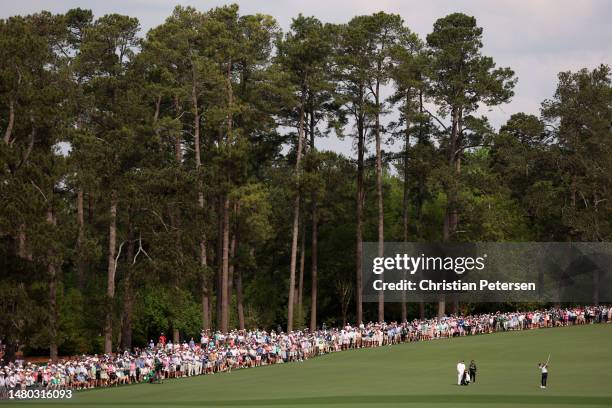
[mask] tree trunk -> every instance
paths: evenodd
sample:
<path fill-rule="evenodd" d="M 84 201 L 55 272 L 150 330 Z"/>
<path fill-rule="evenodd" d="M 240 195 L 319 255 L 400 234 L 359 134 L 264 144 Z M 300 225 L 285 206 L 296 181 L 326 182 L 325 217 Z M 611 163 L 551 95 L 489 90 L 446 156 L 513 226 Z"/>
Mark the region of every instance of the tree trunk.
<path fill-rule="evenodd" d="M 132 344 L 132 327 L 133 305 L 134 296 L 133 291 L 132 277 L 133 271 L 134 247 L 135 241 L 131 219 L 128 223 L 128 238 L 126 254 L 127 260 L 126 267 L 126 271 L 123 284 L 124 286 L 124 291 L 123 308 L 121 324 L 121 339 L 120 346 L 122 350 L 131 350 Z"/>
<path fill-rule="evenodd" d="M 182 278 L 182 272 L 184 264 L 183 255 L 183 247 L 181 241 L 181 226 L 180 217 L 181 213 L 179 207 L 173 209 L 171 205 L 170 211 L 171 215 L 170 219 L 174 232 L 174 242 L 177 260 L 176 263 L 176 269 L 174 275 L 174 286 L 178 294 L 181 288 Z M 173 335 L 173 340 L 175 344 L 180 340 L 180 332 L 175 327 Z"/>
<path fill-rule="evenodd" d="M 84 248 L 85 240 L 84 206 L 84 194 L 82 188 L 79 187 L 77 193 L 77 213 L 78 227 L 77 250 L 77 285 L 80 290 L 83 290 L 85 283 L 85 271 L 86 263 L 85 246 Z"/>
<path fill-rule="evenodd" d="M 362 267 L 363 245 L 363 210 L 365 198 L 364 177 L 364 150 L 365 146 L 364 121 L 363 114 L 358 118 L 357 125 L 358 129 L 357 180 L 356 215 L 356 304 L 356 323 L 360 325 L 363 321 L 362 281 Z"/>
<path fill-rule="evenodd" d="M 438 298 L 438 309 L 437 316 L 440 317 L 444 316 L 446 312 L 446 308 L 445 306 L 446 302 L 446 298 L 444 294 L 440 294 Z"/>
<path fill-rule="evenodd" d="M 204 218 L 204 201 L 203 184 L 201 178 L 201 167 L 200 118 L 197 90 L 196 86 L 197 82 L 197 77 L 195 67 L 192 63 L 192 90 L 191 88 L 192 105 L 194 116 L 194 140 L 195 162 L 197 176 L 198 180 L 197 182 L 198 190 L 197 192 L 198 208 L 200 212 L 200 218 Z M 200 242 L 199 261 L 201 269 L 200 279 L 201 283 L 201 303 L 202 315 L 201 317 L 203 329 L 210 329 L 211 322 L 209 317 L 211 317 L 207 270 L 208 270 L 206 248 L 206 238 L 203 231 L 201 231 Z M 182 163 L 182 139 L 179 131 L 175 139 L 175 153 L 178 164 Z M 180 105 L 177 97 L 175 95 L 175 109 L 178 118 L 180 115 Z"/>
<path fill-rule="evenodd" d="M 222 325 L 222 306 L 225 295 L 222 290 L 223 264 L 222 265 L 223 242 L 224 227 L 223 212 L 223 204 L 224 200 L 222 195 L 219 195 L 217 204 L 218 210 L 217 214 L 219 215 L 217 229 L 217 248 L 216 271 L 216 302 L 215 306 L 216 314 L 216 328 L 219 330 Z"/>
<path fill-rule="evenodd" d="M 238 323 L 240 331 L 245 329 L 244 313 L 243 302 L 243 291 L 242 272 L 242 268 L 238 268 L 236 276 L 236 299 L 237 307 Z M 253 253 L 253 249 L 251 247 L 251 254 Z"/>
<path fill-rule="evenodd" d="M 593 287 L 592 294 L 592 304 L 595 306 L 599 306 L 600 302 L 600 270 L 598 266 L 595 266 L 592 273 L 593 273 L 592 283 Z"/>
<path fill-rule="evenodd" d="M 194 146 L 196 167 L 196 171 L 198 171 L 201 165 L 200 144 L 200 116 L 197 95 L 195 84 L 192 84 L 192 108 L 194 116 Z M 175 159 L 179 167 L 182 162 L 182 129 L 179 129 L 176 133 L 174 140 L 174 147 Z M 182 114 L 182 109 L 179 98 L 176 94 L 174 97 L 174 104 L 176 119 L 180 118 Z"/>
<path fill-rule="evenodd" d="M 408 215 L 409 209 L 409 185 L 408 181 L 409 171 L 409 160 L 410 138 L 410 125 L 408 116 L 409 112 L 410 94 L 408 90 L 406 97 L 406 110 L 404 114 L 405 122 L 405 141 L 403 167 L 403 192 L 402 213 L 403 235 L 403 241 L 408 243 L 408 233 L 409 219 Z M 401 316 L 401 321 L 406 322 L 407 318 L 406 291 L 402 291 Z"/>
<path fill-rule="evenodd" d="M 303 292 L 304 276 L 305 266 L 306 238 L 306 234 L 305 221 L 303 215 L 302 217 L 301 229 L 300 236 L 300 263 L 298 283 L 297 294 L 295 301 L 296 301 L 298 317 L 297 319 L 301 326 L 303 323 Z"/>
<path fill-rule="evenodd" d="M 167 209 L 170 220 L 170 229 L 174 237 L 174 243 L 175 249 L 173 259 L 174 263 L 175 263 L 171 277 L 172 287 L 167 289 L 173 290 L 171 293 L 179 293 L 181 286 L 181 271 L 182 265 L 181 256 L 180 233 L 180 227 L 178 221 L 178 214 L 180 210 L 171 204 L 169 202 Z M 176 321 L 171 321 L 173 328 L 171 341 L 176 345 L 180 338 L 180 333 L 176 327 Z M 175 175 L 175 184 L 177 183 L 177 179 Z"/>
<path fill-rule="evenodd" d="M 300 205 L 301 198 L 299 185 L 301 168 L 301 160 L 303 145 L 305 108 L 304 104 L 305 96 L 305 91 L 303 88 L 301 97 L 298 130 L 297 152 L 296 161 L 295 172 L 298 184 L 294 204 L 291 253 L 289 291 L 288 307 L 287 328 L 288 333 L 293 330 L 293 320 L 295 287 L 297 255 L 297 249 L 299 229 Z"/>
<path fill-rule="evenodd" d="M 182 281 L 181 273 L 184 264 L 182 247 L 181 224 L 181 210 L 179 205 L 175 204 L 169 204 L 168 209 L 170 217 L 172 229 L 175 235 L 176 269 L 174 276 L 174 285 L 177 292 L 180 290 Z M 199 125 L 200 119 L 195 81 L 195 73 L 192 79 L 192 107 L 194 115 L 194 142 L 196 154 L 196 167 L 198 206 L 200 206 L 200 197 L 203 196 L 200 175 L 201 158 L 200 157 L 200 129 Z M 174 149 L 176 164 L 180 170 L 183 158 L 182 147 L 182 134 L 180 130 L 175 134 L 175 144 Z M 178 98 L 176 95 L 174 100 L 176 116 L 180 117 L 182 109 Z M 174 326 L 173 331 L 173 341 L 176 345 L 180 340 L 180 330 Z M 175 174 L 175 184 L 178 192 L 179 186 L 179 179 L 178 174 Z"/>
<path fill-rule="evenodd" d="M 18 235 L 17 256 L 23 259 L 28 259 L 27 242 L 26 228 L 26 224 L 22 222 L 19 226 Z"/>
<path fill-rule="evenodd" d="M 233 289 L 234 283 L 234 278 L 237 268 L 236 263 L 235 261 L 239 237 L 238 236 L 238 232 L 239 230 L 238 225 L 234 225 L 234 232 L 231 239 L 230 246 L 230 261 L 228 275 L 228 289 L 227 293 L 228 305 L 228 321 L 232 320 L 231 319 L 231 306 Z M 240 206 L 238 201 L 234 205 L 234 213 L 237 219 Z"/>
<path fill-rule="evenodd" d="M 383 202 L 382 169 L 381 134 L 380 136 L 380 96 L 379 83 L 377 80 L 375 100 L 376 105 L 375 126 L 376 160 L 376 189 L 378 208 L 378 256 L 382 258 L 384 255 L 384 207 Z M 378 297 L 378 321 L 380 322 L 384 321 L 384 292 L 379 290 Z M 380 281 L 384 280 L 384 273 L 380 275 Z"/>
<path fill-rule="evenodd" d="M 155 105 L 155 109 L 154 113 L 153 122 L 155 124 L 157 124 L 159 118 L 162 96 L 160 93 L 156 98 Z M 155 133 L 159 135 L 159 129 L 156 125 L 155 129 Z"/>
<path fill-rule="evenodd" d="M 5 346 L 3 358 L 6 362 L 11 362 L 16 360 L 17 356 L 16 356 L 18 349 L 18 345 L 16 341 L 17 340 L 11 339 L 5 343 L 4 342 Z"/>
<path fill-rule="evenodd" d="M 445 242 L 449 241 L 453 232 L 454 219 L 456 200 L 456 185 L 451 185 L 447 190 L 447 204 L 445 214 L 443 230 L 443 239 Z M 458 118 L 457 108 L 453 108 L 451 113 L 452 121 L 450 140 L 448 149 L 449 149 L 447 158 L 449 167 L 449 171 L 452 171 L 456 166 L 455 162 L 456 156 L 455 152 L 457 148 Z"/>
<path fill-rule="evenodd" d="M 317 202 L 317 196 L 314 191 L 311 196 L 311 301 L 310 324 L 310 330 L 312 331 L 316 330 L 317 322 L 317 298 L 318 280 L 317 276 L 318 270 L 318 225 Z M 315 153 L 315 127 L 314 112 L 311 110 L 310 117 L 310 149 L 312 153 Z M 319 170 L 315 168 L 314 171 Z"/>
<path fill-rule="evenodd" d="M 207 271 L 208 270 L 206 248 L 206 242 L 203 237 L 200 241 L 200 247 L 201 287 L 201 310 L 202 314 L 201 318 L 202 322 L 202 328 L 206 330 L 210 329 L 210 323 L 211 325 L 210 316 L 210 306 L 207 281 L 208 280 Z"/>
<path fill-rule="evenodd" d="M 162 94 L 161 93 L 157 95 L 155 102 L 155 108 L 153 120 L 153 127 L 154 133 L 159 140 L 161 129 L 161 128 L 158 123 L 160 114 L 162 98 Z M 162 146 L 160 143 L 160 152 L 163 150 Z"/>
<path fill-rule="evenodd" d="M 213 308 L 212 301 L 212 297 L 209 290 L 209 295 L 206 300 L 207 300 L 207 317 L 209 324 L 209 326 L 212 326 L 213 318 L 212 312 Z"/>
<path fill-rule="evenodd" d="M 576 209 L 576 204 L 577 184 L 577 179 L 576 175 L 572 175 L 571 177 L 570 192 L 570 201 L 572 210 L 575 211 Z"/>
<path fill-rule="evenodd" d="M 227 332 L 229 323 L 228 315 L 229 315 L 228 283 L 229 273 L 229 234 L 230 236 L 229 209 L 230 205 L 229 198 L 229 194 L 226 193 L 224 197 L 222 219 L 223 220 L 222 251 L 221 286 L 220 291 L 223 295 L 221 305 L 221 324 L 219 329 L 223 332 Z"/>
<path fill-rule="evenodd" d="M 453 107 L 451 112 L 452 122 L 448 156 L 449 171 L 453 171 L 455 178 L 456 182 L 460 174 L 460 157 L 457 151 L 460 145 L 462 113 L 460 107 Z M 443 233 L 443 239 L 446 243 L 451 240 L 452 235 L 456 232 L 458 224 L 457 195 L 457 183 L 453 183 L 447 191 L 447 203 L 444 222 Z M 438 316 L 444 315 L 446 310 L 445 306 L 446 300 L 446 296 L 441 294 L 438 304 Z"/>
<path fill-rule="evenodd" d="M 221 317 L 221 325 L 220 330 L 224 332 L 228 331 L 229 321 L 229 306 L 230 300 L 227 295 L 229 286 L 229 266 L 230 224 L 229 220 L 230 210 L 230 204 L 229 191 L 225 191 L 223 206 L 223 213 L 222 217 L 223 223 L 222 252 L 221 286 L 220 290 L 222 294 Z M 232 144 L 233 116 L 232 112 L 233 106 L 233 94 L 231 81 L 232 61 L 230 57 L 227 66 L 227 74 L 226 78 L 227 92 L 227 106 L 228 110 L 227 117 L 227 127 L 226 146 L 229 151 Z"/>
<path fill-rule="evenodd" d="M 111 195 L 110 209 L 109 232 L 108 263 L 107 278 L 106 311 L 104 333 L 104 351 L 106 355 L 112 353 L 113 337 L 113 306 L 115 291 L 115 283 L 116 261 L 115 257 L 116 249 L 116 229 L 117 207 L 117 193 L 112 190 Z"/>
<path fill-rule="evenodd" d="M 89 225 L 93 225 L 94 205 L 93 199 L 94 200 L 93 194 L 90 190 L 87 197 L 88 199 L 88 210 L 87 221 Z"/>
<path fill-rule="evenodd" d="M 12 95 L 9 99 L 9 116 L 6 130 L 5 131 L 4 137 L 4 141 L 6 145 L 9 145 L 11 142 L 12 131 L 14 126 L 15 106 L 15 101 L 13 96 Z"/>
<path fill-rule="evenodd" d="M 313 194 L 312 211 L 311 252 L 311 303 L 310 326 L 310 330 L 312 331 L 316 330 L 317 324 L 317 309 L 318 271 L 318 215 L 316 198 Z"/>
<path fill-rule="evenodd" d="M 296 273 L 297 253 L 297 244 L 298 238 L 300 203 L 298 192 L 294 201 L 294 204 L 292 234 L 291 259 L 290 264 L 290 271 L 289 290 L 288 305 L 287 328 L 287 333 L 290 333 L 293 329 L 293 322 L 294 302 Z"/>
<path fill-rule="evenodd" d="M 417 206 L 416 213 L 418 217 L 417 225 L 420 225 L 421 218 L 422 212 L 422 198 L 420 193 L 421 189 L 419 188 L 419 192 L 417 196 Z M 419 88 L 419 111 L 421 118 L 424 112 L 423 97 L 423 90 Z M 425 319 L 425 302 L 420 300 L 419 305 L 419 315 L 420 319 Z M 423 121 L 419 119 L 419 141 L 417 142 L 422 142 L 424 138 L 424 132 Z M 420 235 L 418 229 L 417 230 L 417 237 L 421 236 Z"/>
<path fill-rule="evenodd" d="M 55 362 L 58 358 L 57 329 L 58 320 L 57 299 L 57 277 L 56 262 L 53 257 L 54 255 L 53 251 L 49 251 L 48 256 L 49 294 L 49 319 L 48 323 L 49 331 L 49 337 L 50 359 Z M 47 222 L 54 227 L 56 226 L 56 219 L 52 209 L 50 208 L 47 213 Z"/>
<path fill-rule="evenodd" d="M 192 96 L 192 105 L 194 117 L 194 145 L 196 165 L 196 170 L 199 171 L 201 164 L 200 139 L 200 115 L 198 102 L 197 87 L 196 89 L 197 80 L 195 71 L 195 67 L 192 66 Z M 180 150 L 180 145 L 178 141 L 177 145 Z"/>

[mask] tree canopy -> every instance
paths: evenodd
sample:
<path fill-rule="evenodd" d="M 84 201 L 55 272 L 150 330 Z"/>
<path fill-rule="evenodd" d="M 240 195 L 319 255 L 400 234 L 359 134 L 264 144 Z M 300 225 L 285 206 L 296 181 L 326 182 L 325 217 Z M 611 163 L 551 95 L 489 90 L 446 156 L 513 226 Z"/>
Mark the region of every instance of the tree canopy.
<path fill-rule="evenodd" d="M 204 10 L 178 6 L 164 22 L 143 34 L 136 17 L 113 14 L 95 17 L 90 10 L 72 9 L 61 15 L 44 12 L 0 20 L 0 315 L 0 339 L 10 357 L 16 352 L 51 355 L 113 351 L 144 344 L 164 331 L 176 341 L 197 336 L 201 330 L 257 327 L 290 329 L 382 319 L 395 320 L 426 313 L 445 314 L 447 305 L 473 310 L 483 305 L 457 304 L 442 297 L 437 304 L 362 303 L 361 260 L 364 241 L 378 242 L 380 252 L 385 241 L 609 241 L 612 237 L 612 77 L 609 65 L 559 73 L 557 89 L 538 112 L 516 112 L 497 130 L 481 109 L 506 103 L 514 96 L 515 73 L 481 52 L 487 35 L 473 17 L 457 12 L 437 20 L 424 40 L 410 30 L 400 16 L 383 12 L 351 18 L 346 24 L 330 24 L 308 16 L 298 15 L 284 33 L 272 16 L 241 13 L 237 5 Z M 330 135 L 353 140 L 354 157 L 327 150 L 321 140 Z"/>

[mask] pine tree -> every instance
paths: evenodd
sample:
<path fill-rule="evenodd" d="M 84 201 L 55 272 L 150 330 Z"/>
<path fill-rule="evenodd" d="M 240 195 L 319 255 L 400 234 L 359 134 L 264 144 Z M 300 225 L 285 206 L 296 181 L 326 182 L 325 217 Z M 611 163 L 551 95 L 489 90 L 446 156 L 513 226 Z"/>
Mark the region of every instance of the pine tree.
<path fill-rule="evenodd" d="M 458 199 L 458 181 L 461 170 L 461 156 L 466 146 L 471 146 L 464 133 L 466 115 L 477 110 L 480 105 L 492 106 L 507 102 L 513 95 L 513 88 L 516 81 L 513 77 L 514 73 L 510 68 L 497 68 L 492 58 L 484 56 L 479 52 L 482 47 L 482 29 L 476 25 L 476 19 L 461 13 L 455 13 L 439 19 L 434 24 L 433 31 L 427 37 L 427 44 L 431 48 L 432 60 L 430 75 L 434 99 L 439 104 L 441 113 L 445 114 L 450 113 L 451 123 L 443 142 L 447 163 L 448 180 L 445 187 L 447 199 L 447 203 L 443 229 L 443 241 L 455 240 L 454 234 L 459 224 Z M 438 311 L 438 315 L 445 314 L 445 300 L 440 298 Z"/>

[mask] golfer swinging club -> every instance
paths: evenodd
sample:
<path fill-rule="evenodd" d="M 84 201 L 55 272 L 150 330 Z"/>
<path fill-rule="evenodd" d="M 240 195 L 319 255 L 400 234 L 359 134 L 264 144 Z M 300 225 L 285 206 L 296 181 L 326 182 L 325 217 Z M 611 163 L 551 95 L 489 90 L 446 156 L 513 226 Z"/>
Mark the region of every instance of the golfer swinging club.
<path fill-rule="evenodd" d="M 546 362 L 547 363 L 539 363 L 538 366 L 541 372 L 541 383 L 540 387 L 541 389 L 545 389 L 547 385 L 548 370 L 548 366 L 550 358 L 550 353 Z"/>

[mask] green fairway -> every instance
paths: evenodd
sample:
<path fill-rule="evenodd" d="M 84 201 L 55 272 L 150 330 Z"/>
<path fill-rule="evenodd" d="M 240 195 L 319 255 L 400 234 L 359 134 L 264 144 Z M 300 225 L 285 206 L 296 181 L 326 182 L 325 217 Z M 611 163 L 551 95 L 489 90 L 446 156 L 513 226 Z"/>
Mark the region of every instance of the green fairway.
<path fill-rule="evenodd" d="M 369 407 L 452 407 L 462 404 L 477 404 L 483 407 L 517 407 L 531 405 L 542 407 L 612 406 L 612 324 L 505 333 L 401 345 L 336 353 L 304 362 L 242 370 L 220 374 L 167 381 L 160 385 L 145 384 L 79 392 L 71 400 L 38 402 L 24 401 L 14 404 L 0 404 L 4 406 L 55 405 L 75 407 L 102 406 L 133 406 L 178 407 L 191 406 L 316 407 L 329 405 L 337 408 L 358 406 Z M 477 383 L 466 387 L 457 386 L 455 366 L 459 359 L 475 359 L 479 367 Z M 545 359 L 552 352 L 548 390 L 540 389 L 537 362 Z"/>

